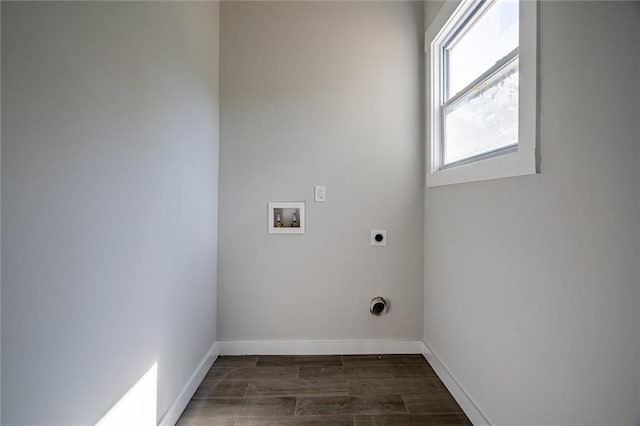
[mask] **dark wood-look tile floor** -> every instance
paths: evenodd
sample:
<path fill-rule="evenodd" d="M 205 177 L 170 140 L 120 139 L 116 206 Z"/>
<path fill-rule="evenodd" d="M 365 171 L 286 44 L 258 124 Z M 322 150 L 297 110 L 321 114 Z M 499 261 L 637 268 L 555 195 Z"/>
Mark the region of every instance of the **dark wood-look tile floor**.
<path fill-rule="evenodd" d="M 222 356 L 216 360 L 178 421 L 178 425 L 214 426 L 285 425 L 317 426 L 324 425 L 346 426 L 379 425 L 470 425 L 470 422 L 438 377 L 421 355 L 336 355 L 332 356 Z"/>

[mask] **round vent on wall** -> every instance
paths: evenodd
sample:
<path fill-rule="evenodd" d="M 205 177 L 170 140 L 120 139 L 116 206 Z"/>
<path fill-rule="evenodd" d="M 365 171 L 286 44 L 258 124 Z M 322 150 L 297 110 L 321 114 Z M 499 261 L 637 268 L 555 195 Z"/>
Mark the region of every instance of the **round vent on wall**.
<path fill-rule="evenodd" d="M 378 296 L 379 297 L 375 297 L 371 300 L 370 311 L 372 315 L 379 316 L 385 314 L 387 311 L 388 305 L 387 301 L 383 298 Z"/>

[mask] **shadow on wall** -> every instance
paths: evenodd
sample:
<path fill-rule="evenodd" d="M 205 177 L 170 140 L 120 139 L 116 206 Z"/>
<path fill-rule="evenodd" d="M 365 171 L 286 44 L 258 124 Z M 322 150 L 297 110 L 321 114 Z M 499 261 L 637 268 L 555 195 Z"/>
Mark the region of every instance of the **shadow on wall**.
<path fill-rule="evenodd" d="M 156 361 L 151 367 L 111 408 L 96 424 L 98 426 L 116 426 L 128 424 L 140 426 L 157 426 L 157 363 Z"/>

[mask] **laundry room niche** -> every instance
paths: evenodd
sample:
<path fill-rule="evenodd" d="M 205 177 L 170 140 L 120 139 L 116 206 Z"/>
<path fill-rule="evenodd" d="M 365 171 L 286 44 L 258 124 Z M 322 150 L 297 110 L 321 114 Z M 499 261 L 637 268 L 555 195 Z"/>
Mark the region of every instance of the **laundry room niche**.
<path fill-rule="evenodd" d="M 269 234 L 304 234 L 305 230 L 305 202 L 268 202 L 268 230 Z"/>

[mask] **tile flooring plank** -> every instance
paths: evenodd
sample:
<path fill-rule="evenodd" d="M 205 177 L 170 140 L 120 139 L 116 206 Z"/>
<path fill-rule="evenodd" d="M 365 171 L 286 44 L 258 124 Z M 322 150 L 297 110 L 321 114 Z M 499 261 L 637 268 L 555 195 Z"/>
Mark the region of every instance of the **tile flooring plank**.
<path fill-rule="evenodd" d="M 345 377 L 345 371 L 342 366 L 300 366 L 300 379 L 321 379 L 328 378 Z"/>
<path fill-rule="evenodd" d="M 391 366 L 422 365 L 426 364 L 426 362 L 422 355 L 412 354 L 399 355 L 391 354 L 381 354 L 379 355 L 343 355 L 342 359 L 344 367 L 365 366 L 384 366 L 382 365 Z"/>
<path fill-rule="evenodd" d="M 340 355 L 303 355 L 305 356 L 297 355 L 276 355 L 262 356 L 262 355 L 258 357 L 257 366 L 287 366 L 296 365 L 301 367 L 304 366 L 342 366 L 342 359 Z"/>
<path fill-rule="evenodd" d="M 300 367 L 300 378 L 315 378 L 319 379 L 331 377 L 362 378 L 392 378 L 392 368 L 412 368 L 410 367 L 373 366 L 343 367 L 329 366 L 327 367 Z M 415 366 L 419 368 L 422 366 Z"/>
<path fill-rule="evenodd" d="M 257 362 L 258 356 L 254 355 L 247 356 L 219 356 L 214 363 L 212 367 L 255 367 Z"/>
<path fill-rule="evenodd" d="M 245 396 L 249 381 L 219 380 L 217 381 L 204 381 L 197 389 L 192 398 L 196 399 L 218 397 L 239 397 L 241 398 Z"/>
<path fill-rule="evenodd" d="M 347 388 L 346 379 L 342 378 L 334 378 L 321 380 L 313 379 L 289 380 L 258 380 L 249 382 L 246 394 L 247 397 L 264 396 L 286 396 L 309 395 L 347 395 Z"/>
<path fill-rule="evenodd" d="M 285 396 L 297 396 L 298 380 L 292 379 L 287 380 L 262 380 L 250 381 L 248 385 L 246 396 L 250 397 Z"/>
<path fill-rule="evenodd" d="M 435 378 L 427 377 L 428 378 L 408 379 L 347 379 L 349 394 L 354 395 L 396 394 L 398 395 L 415 393 L 430 392 L 437 390 L 446 390 L 439 378 Z"/>
<path fill-rule="evenodd" d="M 357 397 L 349 396 L 333 396 L 309 397 L 299 396 L 296 409 L 296 415 L 325 415 L 348 414 L 378 414 L 407 413 L 407 410 L 402 399 L 399 395 L 374 395 Z"/>
<path fill-rule="evenodd" d="M 237 370 L 239 368 L 222 368 L 212 367 L 207 373 L 204 378 L 202 382 L 213 381 L 218 381 L 225 378 L 230 374 Z"/>
<path fill-rule="evenodd" d="M 187 418 L 181 417 L 175 426 L 234 426 L 236 423 L 236 417 L 215 418 L 217 417 L 207 417 Z"/>
<path fill-rule="evenodd" d="M 241 417 L 237 419 L 235 426 L 321 426 L 353 426 L 354 422 L 353 417 L 349 415 L 345 416 L 283 416 L 279 417 L 275 416 L 253 417 Z"/>
<path fill-rule="evenodd" d="M 254 398 L 246 398 L 246 403 L 242 411 L 242 416 L 277 416 L 294 415 L 296 406 L 296 397 L 256 397 Z"/>
<path fill-rule="evenodd" d="M 384 414 L 407 413 L 407 409 L 402 399 L 399 395 L 373 395 L 369 396 L 360 396 L 352 397 L 353 399 L 354 414 Z"/>
<path fill-rule="evenodd" d="M 388 415 L 356 415 L 354 418 L 355 422 L 355 426 L 469 426 L 473 424 L 461 413 L 454 413 L 452 414 L 410 414 Z"/>
<path fill-rule="evenodd" d="M 449 413 L 462 412 L 462 410 L 456 401 L 448 391 L 444 390 L 439 392 L 429 392 L 417 394 L 401 395 L 410 413 Z"/>
<path fill-rule="evenodd" d="M 296 408 L 296 415 L 304 416 L 307 415 L 346 415 L 353 414 L 353 398 L 348 396 L 330 396 L 312 397 L 298 397 Z"/>
<path fill-rule="evenodd" d="M 262 367 L 238 368 L 225 377 L 230 380 L 298 380 L 299 367 L 295 366 L 290 366 L 288 367 Z"/>
<path fill-rule="evenodd" d="M 223 398 L 192 399 L 183 413 L 183 417 L 188 419 L 197 418 L 203 419 L 217 417 L 235 417 L 243 412 L 246 401 L 244 398 L 233 398 L 221 397 Z"/>
<path fill-rule="evenodd" d="M 417 365 L 403 366 L 393 366 L 389 367 L 390 373 L 393 378 L 409 378 L 432 377 L 437 377 L 435 372 L 428 364 L 424 365 L 416 364 Z"/>
<path fill-rule="evenodd" d="M 338 378 L 320 379 L 301 379 L 298 381 L 297 388 L 298 395 L 347 395 L 348 390 L 346 378 Z"/>
<path fill-rule="evenodd" d="M 389 378 L 393 378 L 391 369 L 394 367 L 387 366 L 363 365 L 365 366 L 348 367 L 344 367 L 344 373 L 347 378 L 354 379 L 368 379 Z"/>

